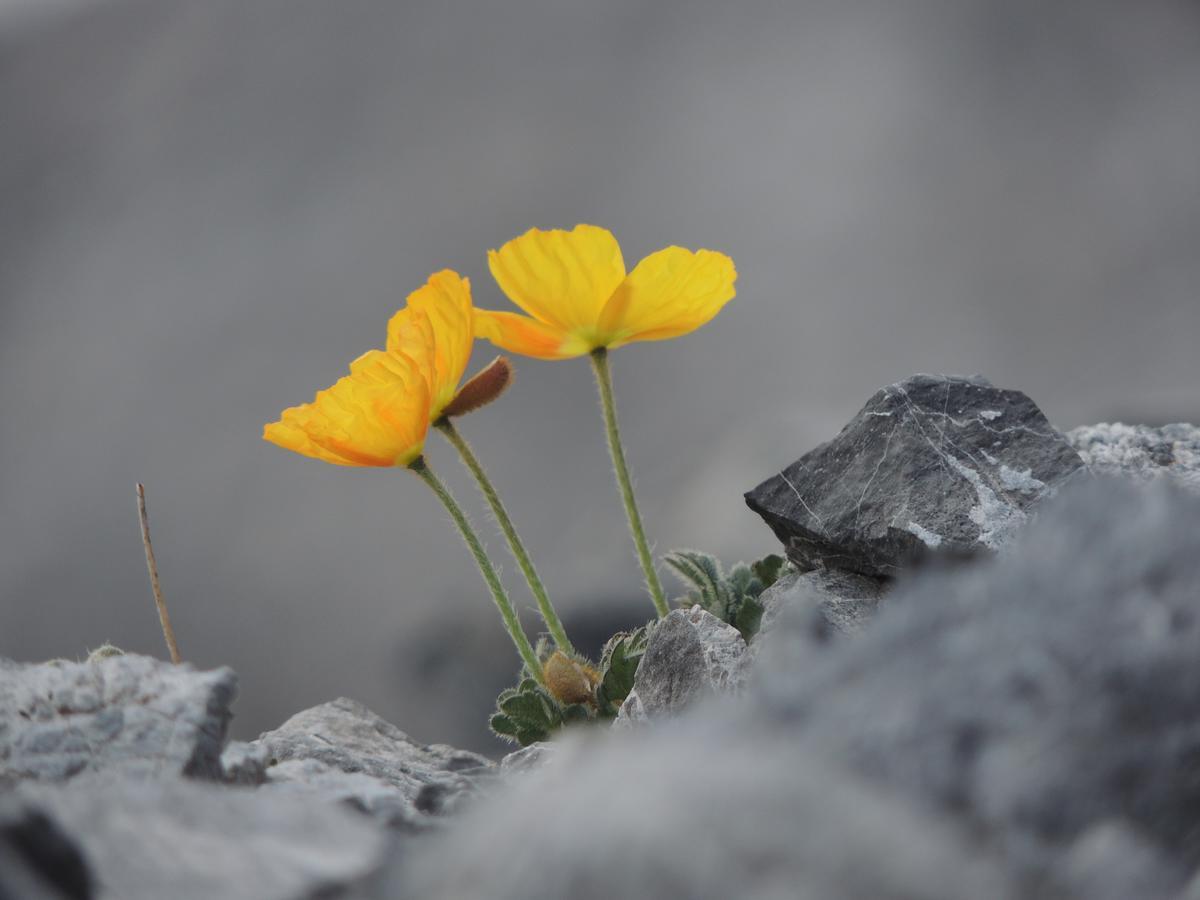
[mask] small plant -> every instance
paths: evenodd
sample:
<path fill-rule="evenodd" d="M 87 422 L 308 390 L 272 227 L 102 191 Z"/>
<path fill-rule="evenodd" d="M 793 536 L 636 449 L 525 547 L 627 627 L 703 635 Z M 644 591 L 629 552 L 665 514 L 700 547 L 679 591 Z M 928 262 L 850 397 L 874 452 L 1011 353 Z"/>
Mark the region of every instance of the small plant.
<path fill-rule="evenodd" d="M 409 469 L 430 488 L 446 508 L 475 561 L 523 664 L 517 685 L 501 694 L 490 725 L 497 734 L 525 745 L 540 740 L 566 724 L 614 718 L 630 691 L 653 624 L 611 638 L 596 666 L 575 651 L 505 507 L 478 459 L 452 420 L 494 401 L 512 381 L 512 366 L 503 356 L 461 385 L 476 337 L 482 337 L 505 349 L 544 360 L 590 355 L 599 391 L 608 447 L 637 555 L 657 616 L 670 612 L 637 506 L 619 435 L 608 352 L 631 342 L 664 340 L 688 334 L 710 321 L 735 294 L 736 271 L 732 260 L 722 253 L 671 246 L 650 255 L 627 273 L 620 248 L 610 231 L 582 224 L 570 231 L 533 229 L 488 253 L 489 269 L 503 292 L 528 315 L 474 308 L 468 279 L 449 269 L 433 274 L 389 321 L 385 349 L 368 351 L 350 364 L 349 373 L 308 403 L 284 410 L 278 420 L 264 426 L 263 438 L 285 449 L 339 466 Z M 521 626 L 513 604 L 467 515 L 427 462 L 426 438 L 433 428 L 455 448 L 489 506 L 530 589 L 551 640 L 535 648 Z M 761 580 L 740 585 L 721 606 L 723 613 L 750 622 L 752 590 L 762 591 Z M 159 603 L 165 633 L 177 658 L 163 604 Z M 147 556 L 158 593 L 147 533 Z"/>
<path fill-rule="evenodd" d="M 763 591 L 774 584 L 785 570 L 786 560 L 773 553 L 751 564 L 738 562 L 726 576 L 719 560 L 710 554 L 692 550 L 677 550 L 665 555 L 664 560 L 691 589 L 676 602 L 683 607 L 698 605 L 716 617 L 734 626 L 748 642 L 757 634 L 764 610 L 759 598 Z"/>
<path fill-rule="evenodd" d="M 543 683 L 539 684 L 524 671 L 517 686 L 503 691 L 497 699 L 497 710 L 490 719 L 491 730 L 501 738 L 516 742 L 523 746 L 546 739 L 554 732 L 567 725 L 613 719 L 632 689 L 638 666 L 646 648 L 654 623 L 652 622 L 631 631 L 616 634 L 605 644 L 598 667 L 554 649 L 543 664 Z"/>

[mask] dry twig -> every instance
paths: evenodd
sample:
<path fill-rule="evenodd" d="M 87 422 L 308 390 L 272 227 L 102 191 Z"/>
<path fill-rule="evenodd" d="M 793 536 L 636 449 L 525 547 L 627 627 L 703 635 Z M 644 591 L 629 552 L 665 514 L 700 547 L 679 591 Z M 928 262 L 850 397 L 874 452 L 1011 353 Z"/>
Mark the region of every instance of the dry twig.
<path fill-rule="evenodd" d="M 151 542 L 145 499 L 144 484 L 137 483 L 138 510 L 147 566 L 153 593 L 164 637 L 173 663 L 179 664 L 181 659 L 164 598 L 161 589 L 156 561 Z"/>

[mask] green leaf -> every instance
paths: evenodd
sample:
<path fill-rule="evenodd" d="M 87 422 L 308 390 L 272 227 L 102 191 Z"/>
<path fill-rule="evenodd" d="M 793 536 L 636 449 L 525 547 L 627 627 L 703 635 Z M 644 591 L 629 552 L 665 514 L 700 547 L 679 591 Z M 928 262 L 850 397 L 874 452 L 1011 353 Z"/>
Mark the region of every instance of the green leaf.
<path fill-rule="evenodd" d="M 615 716 L 621 704 L 632 690 L 638 666 L 647 646 L 653 623 L 649 623 L 631 632 L 615 635 L 608 643 L 602 656 L 602 679 L 597 691 L 598 711 L 600 715 L 607 717 Z"/>
<path fill-rule="evenodd" d="M 764 611 L 764 606 L 757 598 L 747 597 L 742 600 L 734 625 L 742 635 L 748 644 L 758 632 L 760 627 Z"/>
<path fill-rule="evenodd" d="M 564 725 L 591 720 L 591 715 L 588 708 L 582 704 L 570 704 L 562 708 L 562 720 Z"/>
<path fill-rule="evenodd" d="M 514 722 L 506 715 L 502 713 L 496 713 L 491 718 L 489 722 L 492 731 L 499 736 L 509 738 L 516 738 L 518 730 Z"/>
<path fill-rule="evenodd" d="M 785 558 L 777 554 L 771 554 L 762 558 L 751 565 L 752 572 L 762 583 L 762 590 L 771 587 L 779 578 L 784 573 L 787 563 Z"/>

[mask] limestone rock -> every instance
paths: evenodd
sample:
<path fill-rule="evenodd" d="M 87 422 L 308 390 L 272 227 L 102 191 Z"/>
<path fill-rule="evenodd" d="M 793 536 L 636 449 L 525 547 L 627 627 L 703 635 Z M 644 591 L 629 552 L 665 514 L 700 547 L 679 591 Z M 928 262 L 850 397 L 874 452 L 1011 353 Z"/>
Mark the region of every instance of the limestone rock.
<path fill-rule="evenodd" d="M 276 729 L 262 735 L 241 754 L 265 759 L 265 792 L 295 794 L 347 803 L 401 829 L 417 830 L 427 827 L 473 790 L 478 777 L 489 775 L 495 764 L 483 756 L 444 745 L 422 745 L 359 703 L 343 698 L 297 713 Z"/>
<path fill-rule="evenodd" d="M 1142 481 L 1168 476 L 1192 491 L 1200 492 L 1200 428 L 1186 424 L 1173 424 L 1157 428 L 1145 426 L 1131 426 L 1117 423 L 1082 426 L 1067 432 L 1065 436 L 1095 474 L 1127 476 Z"/>
<path fill-rule="evenodd" d="M 656 625 L 638 668 L 633 689 L 623 704 L 617 720 L 621 724 L 676 714 L 700 697 L 710 694 L 734 692 L 742 686 L 747 660 L 747 644 L 736 628 L 718 619 L 697 605 L 688 610 L 674 610 Z"/>
<path fill-rule="evenodd" d="M 178 776 L 221 777 L 220 755 L 237 689 L 236 675 L 228 668 L 199 672 L 189 665 L 175 665 L 144 656 L 120 655 L 83 663 L 63 662 L 24 665 L 0 659 L 0 785 L 27 780 L 64 781 L 84 771 L 117 771 L 140 777 Z"/>
<path fill-rule="evenodd" d="M 44 813 L 13 796 L 0 797 L 0 900 L 90 900 L 94 895 L 93 878 L 79 849 Z"/>
<path fill-rule="evenodd" d="M 1084 468 L 1078 455 L 1024 393 L 996 388 L 982 378 L 918 375 L 880 390 L 839 434 L 746 494 L 746 503 L 766 521 L 784 545 L 790 559 L 803 569 L 823 567 L 845 569 L 871 575 L 893 575 L 912 561 L 933 553 L 961 555 L 1002 548 L 1027 519 L 1032 507 Z"/>
<path fill-rule="evenodd" d="M 840 570 L 819 569 L 806 572 L 788 572 L 759 597 L 764 609 L 759 638 L 771 632 L 783 615 L 808 615 L 814 629 L 842 635 L 856 634 L 873 617 L 890 586 L 887 580 Z M 757 638 L 752 647 L 758 644 Z"/>

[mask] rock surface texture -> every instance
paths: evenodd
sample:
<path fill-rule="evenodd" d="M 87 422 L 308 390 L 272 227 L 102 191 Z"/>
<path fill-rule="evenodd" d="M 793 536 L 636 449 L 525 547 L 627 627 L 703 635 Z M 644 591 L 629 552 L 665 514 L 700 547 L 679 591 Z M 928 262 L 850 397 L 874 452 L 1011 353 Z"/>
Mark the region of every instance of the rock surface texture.
<path fill-rule="evenodd" d="M 176 666 L 144 656 L 122 655 L 83 663 L 63 662 L 20 664 L 0 659 L 0 786 L 26 780 L 63 781 L 86 771 L 117 771 L 143 777 L 178 775 L 220 778 L 220 757 L 237 688 L 236 675 L 228 668 L 200 672 L 187 665 Z"/>
<path fill-rule="evenodd" d="M 236 751 L 240 775 L 244 781 L 247 760 L 262 761 L 265 791 L 302 795 L 315 799 L 347 803 L 395 827 L 412 830 L 427 827 L 473 790 L 478 777 L 488 775 L 495 764 L 481 755 L 443 745 L 422 745 L 359 703 L 343 698 L 298 713 L 279 727 Z"/>
<path fill-rule="evenodd" d="M 1172 478 L 1186 488 L 1200 493 L 1200 428 L 1186 424 L 1174 424 L 1161 427 L 1131 426 L 1117 423 L 1083 426 L 1067 432 L 1065 437 L 1078 452 L 1091 471 L 1097 474 L 1126 476 L 1144 481 L 1164 477 Z"/>
<path fill-rule="evenodd" d="M 656 625 L 639 665 L 633 689 L 622 705 L 616 722 L 626 724 L 677 714 L 699 698 L 717 693 L 732 693 L 743 685 L 747 660 L 747 644 L 736 628 L 720 620 L 697 605 L 688 610 L 675 609 Z"/>
<path fill-rule="evenodd" d="M 1025 394 L 997 388 L 982 378 L 918 375 L 880 390 L 833 440 L 813 450 L 745 495 L 747 504 L 765 520 L 785 546 L 790 559 L 802 569 L 829 567 L 888 577 L 930 552 L 965 555 L 1004 547 L 1027 518 L 1031 508 L 1084 468 L 1080 457 Z"/>

